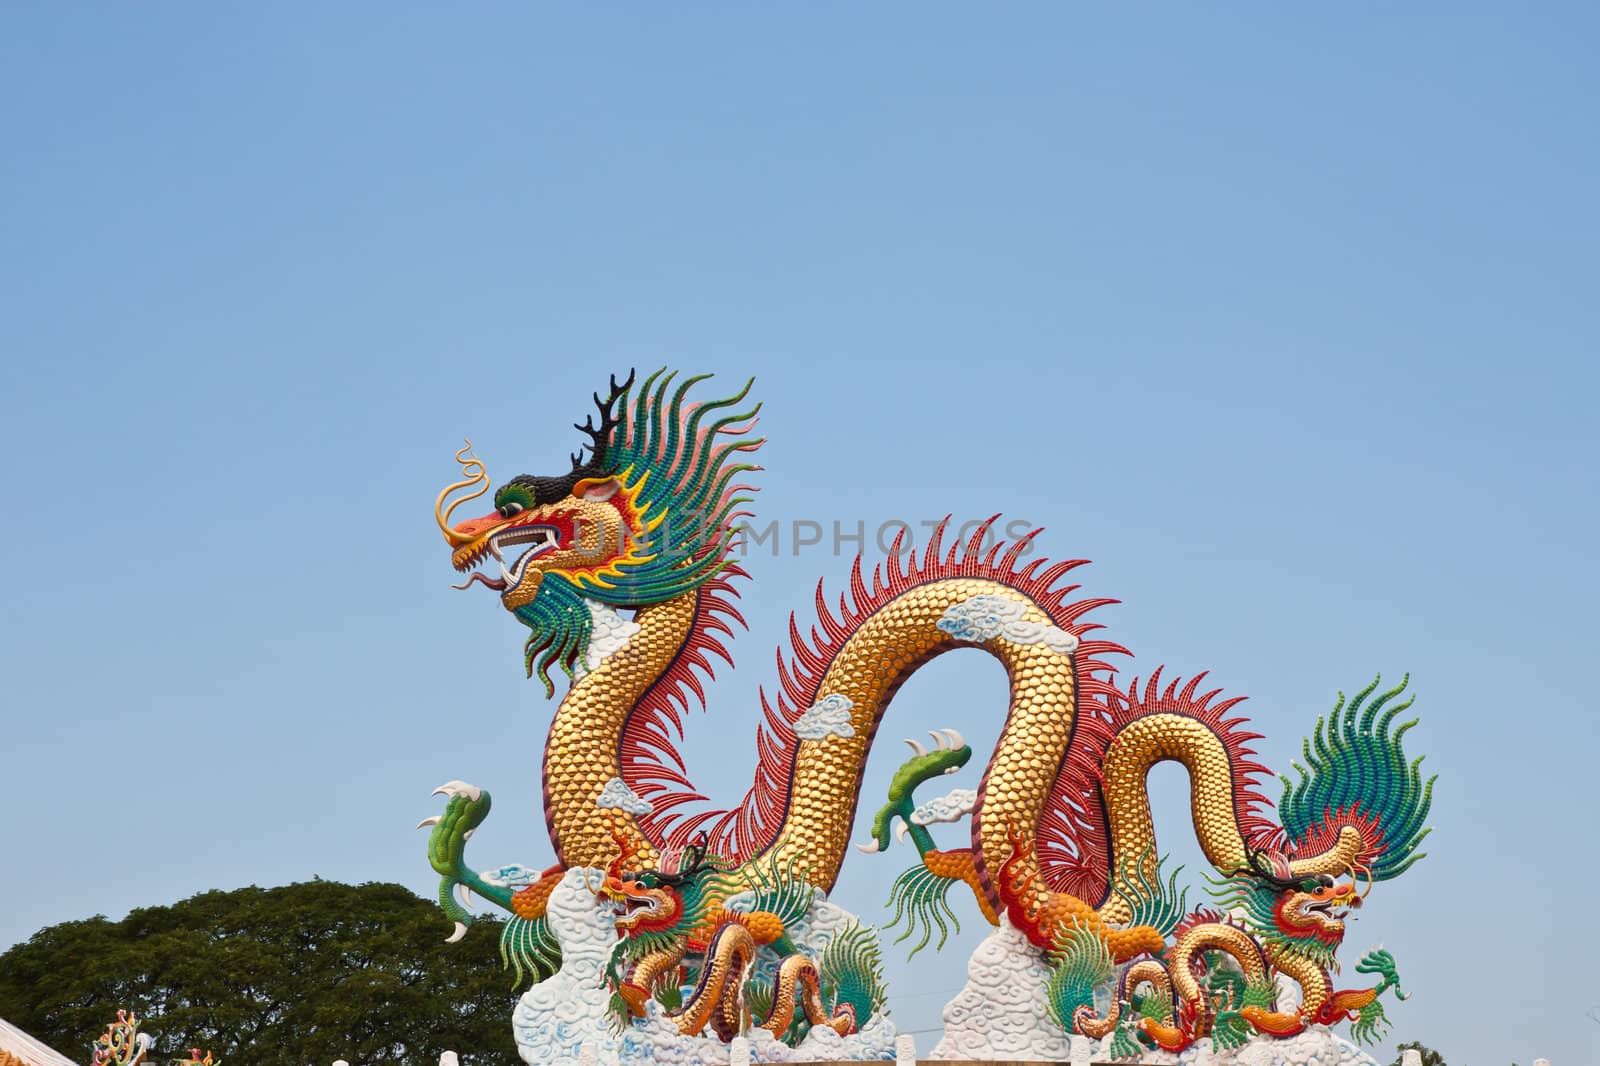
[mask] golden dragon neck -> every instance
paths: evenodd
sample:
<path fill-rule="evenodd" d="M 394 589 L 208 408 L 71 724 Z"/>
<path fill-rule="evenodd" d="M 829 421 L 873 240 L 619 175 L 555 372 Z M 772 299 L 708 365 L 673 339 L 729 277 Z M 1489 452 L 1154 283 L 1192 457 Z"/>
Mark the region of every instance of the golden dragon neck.
<path fill-rule="evenodd" d="M 696 594 L 690 593 L 641 609 L 633 619 L 639 630 L 588 673 L 575 681 L 554 716 L 544 754 L 544 793 L 547 825 L 558 860 L 565 866 L 605 867 L 618 854 L 617 834 L 628 839 L 635 850 L 629 867 L 640 870 L 657 865 L 661 856 L 655 844 L 642 832 L 635 816 L 619 808 L 599 808 L 602 793 L 611 781 L 621 778 L 620 741 L 630 713 L 652 685 L 662 677 L 690 635 L 696 612 Z"/>
<path fill-rule="evenodd" d="M 1321 965 L 1303 954 L 1267 944 L 1268 958 L 1277 969 L 1298 983 L 1301 988 L 1300 1014 L 1308 1019 L 1315 1018 L 1332 995 L 1332 987 L 1329 975 Z"/>

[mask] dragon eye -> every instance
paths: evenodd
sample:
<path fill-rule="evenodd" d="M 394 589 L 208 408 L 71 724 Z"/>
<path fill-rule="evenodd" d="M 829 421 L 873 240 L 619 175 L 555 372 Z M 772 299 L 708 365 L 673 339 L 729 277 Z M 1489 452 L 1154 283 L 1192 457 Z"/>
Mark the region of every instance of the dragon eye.
<path fill-rule="evenodd" d="M 499 506 L 498 510 L 502 517 L 509 519 L 524 510 L 523 505 L 513 501 L 509 501 Z"/>

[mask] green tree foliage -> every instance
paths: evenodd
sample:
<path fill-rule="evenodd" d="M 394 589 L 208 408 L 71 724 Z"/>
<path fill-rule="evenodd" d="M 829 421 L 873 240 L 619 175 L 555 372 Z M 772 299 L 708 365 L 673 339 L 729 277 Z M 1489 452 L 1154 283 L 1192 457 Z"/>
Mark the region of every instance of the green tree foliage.
<path fill-rule="evenodd" d="M 50 926 L 0 956 L 0 1016 L 79 1061 L 89 1060 L 91 1043 L 121 1007 L 135 1012 L 154 1041 L 151 1060 L 183 1055 L 190 1047 L 209 1049 L 228 1066 L 296 1066 L 346 1059 L 361 1066 L 385 1063 L 427 1064 L 453 1049 L 467 1066 L 509 1066 L 518 1062 L 510 1030 L 514 996 L 498 957 L 499 922 L 480 919 L 459 944 L 444 944 L 449 928 L 435 905 L 394 884 L 349 885 L 321 880 L 277 888 L 206 892 L 170 906 L 137 909 L 117 923 L 102 917 Z"/>
<path fill-rule="evenodd" d="M 1406 1050 L 1417 1050 L 1421 1057 L 1423 1066 L 1447 1066 L 1442 1054 L 1417 1042 L 1413 1041 L 1397 1045 L 1396 1058 L 1392 1066 L 1402 1066 L 1403 1057 Z"/>

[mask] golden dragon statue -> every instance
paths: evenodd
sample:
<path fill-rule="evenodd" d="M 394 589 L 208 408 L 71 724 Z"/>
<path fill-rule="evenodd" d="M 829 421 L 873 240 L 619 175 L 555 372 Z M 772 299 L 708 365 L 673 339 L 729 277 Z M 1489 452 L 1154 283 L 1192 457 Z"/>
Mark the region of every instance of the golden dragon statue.
<path fill-rule="evenodd" d="M 834 979 L 785 936 L 813 894 L 832 889 L 848 851 L 868 752 L 895 691 L 924 663 L 953 649 L 978 648 L 1000 660 L 1010 680 L 1010 705 L 978 789 L 919 806 L 916 786 L 965 765 L 973 751 L 954 730 L 937 731 L 898 772 L 861 852 L 881 852 L 909 832 L 922 860 L 895 883 L 896 922 L 944 933 L 950 886 L 964 884 L 988 922 L 1009 921 L 1052 961 L 1051 1011 L 1069 1032 L 1115 1036 L 1122 1054 L 1153 1044 L 1178 1050 L 1204 1034 L 1226 1043 L 1350 1018 L 1359 1037 L 1383 1025 L 1377 994 L 1399 982 L 1387 952 L 1372 952 L 1358 968 L 1383 977 L 1376 989 L 1333 989 L 1344 916 L 1375 882 L 1396 876 L 1418 859 L 1433 787 L 1401 750 L 1404 685 L 1375 695 L 1377 682 L 1321 720 L 1273 817 L 1236 703 L 1193 679 L 1117 684 L 1112 659 L 1128 653 L 1087 616 L 1114 600 L 1081 596 L 1067 580 L 1085 561 L 1033 558 L 1036 529 L 1006 544 L 989 519 L 952 538 L 942 523 L 920 550 L 909 550 L 903 528 L 870 574 L 858 556 L 836 601 L 817 588 L 815 621 L 805 630 L 793 619 L 774 694 L 762 693 L 755 782 L 735 809 L 684 814 L 697 795 L 672 744 L 734 632 L 757 447 L 749 383 L 730 398 L 697 399 L 705 378 L 663 372 L 609 383 L 566 474 L 513 477 L 494 490 L 488 513 L 456 521 L 455 510 L 490 491 L 485 464 L 465 447 L 456 455 L 463 477 L 439 494 L 435 516 L 466 587 L 484 585 L 528 631 L 525 666 L 554 695 L 553 672 L 568 679 L 543 752 L 545 816 L 558 864 L 539 874 L 517 868 L 479 874 L 464 863 L 465 839 L 489 812 L 489 793 L 458 781 L 445 784 L 446 812 L 425 822 L 442 905 L 462 934 L 472 915 L 455 897 L 475 893 L 512 913 L 504 932 L 507 958 L 540 976 L 556 967 L 559 951 L 540 927 L 546 900 L 566 869 L 606 870 L 597 898 L 613 907 L 626 950 L 611 977 L 619 1016 L 640 1016 L 647 996 L 662 995 L 685 1033 L 737 1031 L 746 976 L 760 950 L 779 956 L 766 1028 L 792 1034 L 797 1002 L 806 1023 L 847 1029 L 882 996 L 858 950 Z M 1145 776 L 1164 759 L 1189 771 L 1193 823 L 1222 909 L 1189 911 L 1158 854 Z M 964 818 L 971 831 L 967 847 L 936 848 L 927 826 Z M 1299 1008 L 1278 1010 L 1275 975 L 1299 982 Z M 1114 986 L 1109 1013 L 1096 1015 L 1094 990 Z M 701 960 L 682 1007 L 688 960 Z"/>

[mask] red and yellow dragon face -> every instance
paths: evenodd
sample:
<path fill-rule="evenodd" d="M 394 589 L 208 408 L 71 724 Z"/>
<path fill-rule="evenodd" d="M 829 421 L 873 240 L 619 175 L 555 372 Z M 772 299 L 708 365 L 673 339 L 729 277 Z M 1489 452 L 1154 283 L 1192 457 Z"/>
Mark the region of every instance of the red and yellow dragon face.
<path fill-rule="evenodd" d="M 613 837 L 620 850 L 609 865 L 596 896 L 615 905 L 615 928 L 621 935 L 637 937 L 683 930 L 689 917 L 681 890 L 681 882 L 699 873 L 702 868 L 697 862 L 704 854 L 694 855 L 686 872 L 674 876 L 653 870 L 634 872 L 626 871 L 636 852 L 630 837 L 613 829 Z"/>
<path fill-rule="evenodd" d="M 618 906 L 615 925 L 618 932 L 627 935 L 670 930 L 680 922 L 683 914 L 683 903 L 677 893 L 668 888 L 650 886 L 647 875 L 625 875 L 620 878 L 608 877 L 603 883 L 600 894 Z"/>
<path fill-rule="evenodd" d="M 440 496 L 437 519 L 453 549 L 451 563 L 457 571 L 470 574 L 466 586 L 478 581 L 499 593 L 504 607 L 512 613 L 536 600 L 546 573 L 558 572 L 578 586 L 607 583 L 639 548 L 647 529 L 636 500 L 641 484 L 626 488 L 623 477 L 580 478 L 568 486 L 555 479 L 519 476 L 495 491 L 493 512 L 452 525 Z M 446 493 L 477 483 L 481 491 L 454 502 L 449 510 L 487 488 L 487 479 L 454 484 Z M 500 566 L 498 578 L 475 568 L 493 559 Z"/>
<path fill-rule="evenodd" d="M 595 667 L 589 655 L 596 624 L 612 632 L 617 609 L 640 609 L 693 592 L 733 569 L 727 553 L 750 488 L 737 478 L 756 467 L 734 459 L 762 443 L 745 435 L 756 410 L 734 411 L 749 388 L 727 399 L 690 403 L 683 396 L 693 378 L 666 394 L 673 375 L 652 375 L 635 388 L 632 374 L 622 383 L 613 378 L 605 400 L 596 394 L 599 426 L 592 417 L 577 428 L 588 436 L 584 447 L 571 456 L 571 469 L 558 476 L 517 475 L 494 491 L 492 512 L 456 523 L 451 516 L 461 505 L 488 493 L 490 484 L 484 463 L 465 447 L 455 454 L 463 475 L 436 499 L 435 519 L 452 552 L 452 566 L 469 577 L 458 589 L 479 583 L 499 593 L 501 605 L 532 631 L 524 650 L 528 668 L 554 693 L 551 666 L 574 678 Z"/>
<path fill-rule="evenodd" d="M 683 901 L 672 888 L 661 885 L 654 871 L 630 873 L 625 870 L 635 850 L 627 835 L 613 833 L 620 850 L 608 868 L 597 895 L 617 906 L 616 930 L 625 935 L 666 931 L 678 923 L 683 915 Z"/>
<path fill-rule="evenodd" d="M 648 475 L 644 470 L 635 477 L 625 455 L 613 454 L 612 441 L 626 405 L 626 392 L 634 378 L 620 384 L 614 380 L 606 400 L 595 397 L 601 424 L 596 428 L 592 418 L 579 428 L 587 435 L 588 460 L 581 450 L 571 456 L 571 470 L 557 477 L 518 475 L 494 492 L 494 511 L 453 525 L 450 516 L 457 507 L 486 493 L 489 483 L 485 465 L 465 447 L 455 454 L 465 477 L 442 491 L 436 501 L 436 520 L 452 550 L 452 565 L 458 572 L 471 573 L 463 588 L 477 581 L 500 593 L 503 606 L 514 613 L 538 599 L 546 574 L 561 573 L 570 587 L 607 586 L 649 531 L 639 496 Z M 493 557 L 499 566 L 499 577 L 475 569 Z M 447 499 L 461 488 L 474 490 L 445 507 Z"/>
<path fill-rule="evenodd" d="M 1342 941 L 1345 931 L 1344 920 L 1352 909 L 1359 909 L 1362 901 L 1353 882 L 1336 882 L 1331 878 L 1322 878 L 1316 888 L 1306 886 L 1279 893 L 1273 912 L 1274 922 L 1283 933 L 1294 938 L 1314 937 L 1329 945 L 1337 945 Z"/>

